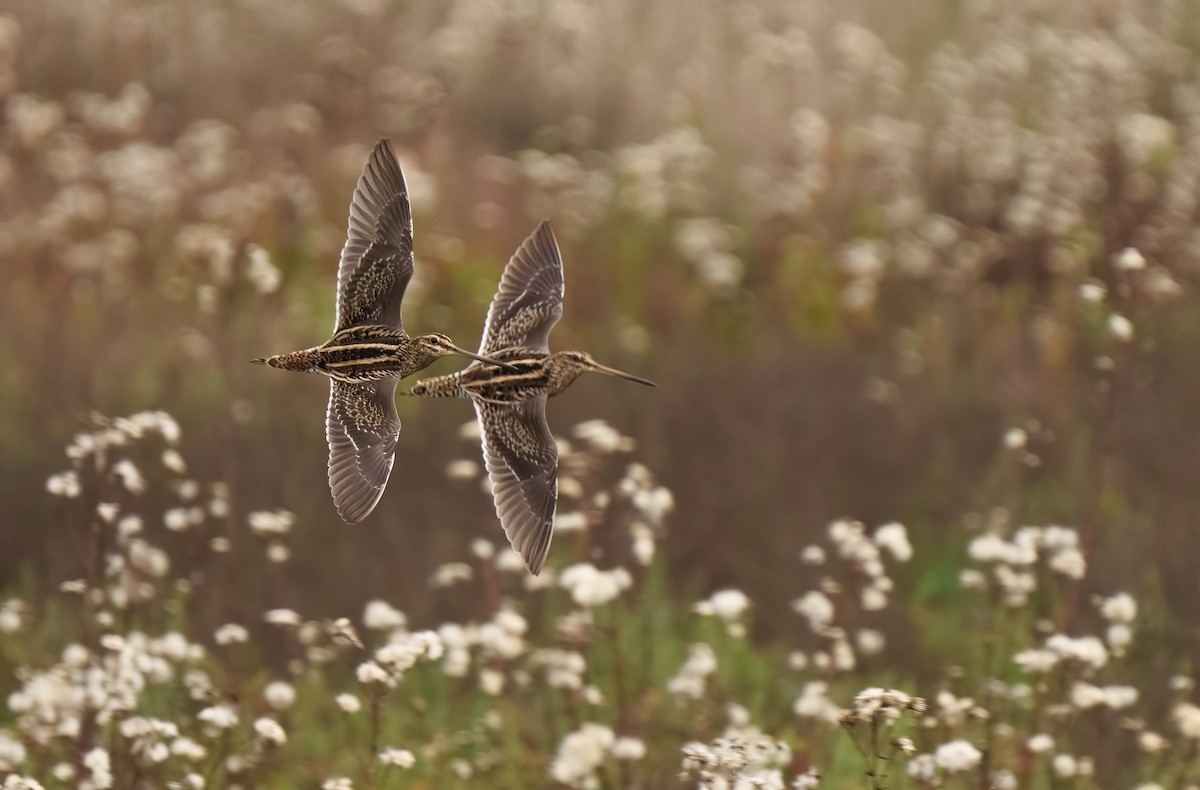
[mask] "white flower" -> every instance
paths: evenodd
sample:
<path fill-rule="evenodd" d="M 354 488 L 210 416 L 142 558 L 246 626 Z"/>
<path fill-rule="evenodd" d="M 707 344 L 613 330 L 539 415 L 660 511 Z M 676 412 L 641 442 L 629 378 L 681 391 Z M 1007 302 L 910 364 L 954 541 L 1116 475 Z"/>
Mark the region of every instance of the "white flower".
<path fill-rule="evenodd" d="M 810 544 L 803 549 L 800 556 L 802 562 L 811 565 L 823 565 L 826 561 L 826 555 L 825 551 L 821 546 L 814 544 Z"/>
<path fill-rule="evenodd" d="M 610 727 L 592 723 L 584 723 L 580 729 L 565 736 L 550 767 L 550 775 L 554 780 L 575 788 L 591 787 L 594 783 L 594 772 L 603 762 L 608 752 L 615 744 L 615 736 Z"/>
<path fill-rule="evenodd" d="M 280 271 L 271 263 L 269 252 L 260 246 L 251 243 L 246 250 L 248 263 L 246 269 L 246 278 L 262 293 L 270 293 L 277 289 L 281 281 Z"/>
<path fill-rule="evenodd" d="M 856 633 L 856 641 L 859 651 L 864 655 L 875 655 L 882 651 L 885 645 L 885 638 L 882 632 L 872 629 L 862 629 Z"/>
<path fill-rule="evenodd" d="M 480 672 L 479 679 L 481 691 L 490 696 L 497 696 L 502 692 L 505 682 L 505 676 L 503 672 L 490 668 L 485 667 Z"/>
<path fill-rule="evenodd" d="M 793 705 L 793 710 L 796 715 L 805 718 L 813 718 L 831 723 L 837 722 L 843 711 L 827 697 L 828 684 L 823 681 L 812 681 L 805 684 L 800 696 Z"/>
<path fill-rule="evenodd" d="M 479 466 L 475 461 L 468 459 L 460 459 L 448 463 L 445 470 L 446 477 L 453 480 L 470 480 L 476 478 L 479 474 Z"/>
<path fill-rule="evenodd" d="M 1083 554 L 1077 548 L 1069 547 L 1055 552 L 1048 562 L 1050 569 L 1070 578 L 1078 580 L 1083 578 L 1086 574 L 1086 561 Z"/>
<path fill-rule="evenodd" d="M 982 589 L 986 584 L 986 577 L 982 572 L 976 569 L 962 569 L 959 575 L 959 584 L 964 589 Z"/>
<path fill-rule="evenodd" d="M 11 774 L 6 777 L 2 786 L 4 790 L 44 790 L 43 786 L 36 780 L 30 777 L 19 776 L 15 774 Z"/>
<path fill-rule="evenodd" d="M 1100 606 L 1102 616 L 1111 623 L 1129 624 L 1137 617 L 1137 602 L 1127 593 L 1120 593 L 1113 596 L 1102 599 Z"/>
<path fill-rule="evenodd" d="M 1039 673 L 1049 672 L 1058 662 L 1060 657 L 1055 651 L 1044 649 L 1032 649 L 1022 651 L 1014 657 L 1014 661 L 1026 672 Z"/>
<path fill-rule="evenodd" d="M 1167 739 L 1155 732 L 1151 731 L 1144 731 L 1139 734 L 1138 739 L 1139 748 L 1143 751 L 1152 754 L 1161 751 L 1169 746 Z"/>
<path fill-rule="evenodd" d="M 269 610 L 263 614 L 263 621 L 273 625 L 288 626 L 299 626 L 302 620 L 299 614 L 292 610 L 281 608 Z"/>
<path fill-rule="evenodd" d="M 715 616 L 726 621 L 736 621 L 750 605 L 750 599 L 740 590 L 732 589 L 716 591 L 709 599 L 699 602 L 694 606 L 694 610 L 701 615 Z"/>
<path fill-rule="evenodd" d="M 1171 714 L 1180 732 L 1184 737 L 1200 741 L 1200 707 L 1188 702 L 1184 702 L 1175 706 Z"/>
<path fill-rule="evenodd" d="M 252 530 L 261 537 L 272 537 L 285 535 L 290 532 L 294 519 L 294 514 L 286 510 L 279 509 L 271 511 L 260 511 L 249 513 L 248 522 Z"/>
<path fill-rule="evenodd" d="M 388 766 L 395 766 L 407 769 L 412 767 L 415 763 L 415 758 L 411 751 L 402 749 L 390 748 L 385 748 L 379 755 L 380 762 Z"/>
<path fill-rule="evenodd" d="M 335 701 L 339 708 L 346 713 L 353 713 L 358 712 L 361 708 L 361 703 L 358 697 L 348 693 L 343 693 L 336 696 Z"/>
<path fill-rule="evenodd" d="M 1039 733 L 1029 738 L 1027 742 L 1027 747 L 1033 754 L 1040 754 L 1048 752 L 1054 748 L 1055 742 L 1054 738 L 1045 733 Z"/>
<path fill-rule="evenodd" d="M 624 568 L 617 568 L 607 571 L 602 571 L 587 563 L 580 563 L 566 568 L 560 575 L 560 586 L 568 590 L 577 604 L 589 608 L 606 604 L 613 600 L 624 590 L 631 586 L 632 578 Z"/>
<path fill-rule="evenodd" d="M 96 747 L 83 756 L 83 764 L 91 773 L 91 785 L 98 790 L 105 790 L 113 785 L 110 756 L 104 748 Z"/>
<path fill-rule="evenodd" d="M 818 591 L 810 591 L 801 598 L 793 602 L 793 609 L 800 614 L 808 619 L 810 628 L 814 631 L 819 631 L 833 620 L 834 608 L 832 602 L 822 593 Z"/>
<path fill-rule="evenodd" d="M 934 761 L 937 767 L 949 773 L 955 773 L 967 771 L 976 766 L 982 758 L 982 753 L 970 743 L 964 740 L 957 740 L 939 745 L 934 754 Z"/>
<path fill-rule="evenodd" d="M 0 606 L 0 633 L 11 634 L 20 630 L 23 626 L 25 606 L 24 602 L 18 599 L 10 599 Z"/>
<path fill-rule="evenodd" d="M 247 629 L 239 624 L 229 623 L 219 627 L 214 633 L 214 639 L 218 645 L 227 645 L 239 643 L 244 643 L 248 640 L 249 636 Z"/>
<path fill-rule="evenodd" d="M 1073 638 L 1060 634 L 1054 634 L 1047 640 L 1046 647 L 1061 658 L 1074 660 L 1087 664 L 1096 669 L 1100 669 L 1107 663 L 1108 653 L 1102 642 L 1094 636 L 1088 636 L 1077 638 Z"/>
<path fill-rule="evenodd" d="M 0 731 L 0 772 L 16 770 L 26 760 L 26 749 L 20 741 L 13 738 L 5 731 Z"/>
<path fill-rule="evenodd" d="M 325 780 L 321 786 L 321 790 L 353 790 L 353 786 L 352 782 L 349 778 L 341 777 L 332 777 Z"/>
<path fill-rule="evenodd" d="M 450 562 L 439 566 L 435 571 L 430 581 L 431 586 L 438 588 L 450 587 L 458 583 L 471 580 L 473 576 L 473 569 L 469 564 L 462 562 Z"/>
<path fill-rule="evenodd" d="M 1124 316 L 1116 313 L 1109 316 L 1108 324 L 1108 328 L 1111 335 L 1117 340 L 1123 342 L 1128 342 L 1134 337 L 1134 328 L 1132 322 Z"/>
<path fill-rule="evenodd" d="M 216 729 L 231 729 L 238 723 L 238 715 L 232 707 L 226 704 L 222 704 L 202 709 L 197 715 L 197 719 L 204 724 Z"/>
<path fill-rule="evenodd" d="M 690 645 L 688 656 L 678 673 L 668 681 L 667 688 L 668 693 L 685 698 L 698 699 L 703 698 L 706 678 L 717 670 L 716 654 L 709 645 L 704 643 Z"/>
<path fill-rule="evenodd" d="M 641 739 L 625 736 L 616 739 L 611 748 L 611 752 L 614 757 L 619 760 L 640 760 L 644 758 L 646 753 L 646 748 L 644 743 Z"/>
<path fill-rule="evenodd" d="M 283 745 L 287 740 L 287 735 L 283 728 L 278 722 L 273 719 L 265 717 L 261 717 L 256 720 L 253 725 L 256 736 L 265 743 L 272 745 Z"/>
<path fill-rule="evenodd" d="M 863 588 L 860 595 L 861 604 L 864 610 L 869 611 L 878 611 L 884 609 L 887 605 L 888 601 L 888 597 L 886 592 L 874 583 L 871 583 Z"/>
<path fill-rule="evenodd" d="M 390 674 L 378 664 L 373 661 L 367 661 L 362 663 L 357 667 L 356 676 L 359 682 L 365 684 L 379 683 L 389 685 L 393 685 L 394 681 Z"/>
<path fill-rule="evenodd" d="M 204 746 L 189 738 L 185 737 L 178 737 L 173 739 L 170 745 L 170 751 L 174 755 L 190 762 L 198 762 L 204 759 L 207 755 L 207 751 Z"/>
<path fill-rule="evenodd" d="M 880 526 L 875 532 L 872 539 L 878 547 L 887 551 L 899 562 L 906 562 L 912 558 L 913 550 L 908 538 L 906 529 L 902 524 L 894 522 Z"/>
<path fill-rule="evenodd" d="M 1135 248 L 1131 247 L 1127 247 L 1120 251 L 1113 259 L 1116 268 L 1127 271 L 1143 270 L 1146 265 L 1146 261 L 1143 255 Z"/>
<path fill-rule="evenodd" d="M 291 707 L 295 700 L 296 694 L 293 686 L 288 683 L 280 681 L 275 681 L 267 685 L 264 689 L 264 697 L 270 706 L 277 711 L 281 711 Z"/>
<path fill-rule="evenodd" d="M 396 609 L 384 600 L 372 600 L 365 606 L 363 621 L 366 628 L 374 630 L 388 631 L 405 627 L 407 620 L 404 613 Z"/>
<path fill-rule="evenodd" d="M 1052 761 L 1052 766 L 1055 774 L 1062 778 L 1069 778 L 1075 776 L 1078 771 L 1078 765 L 1076 760 L 1072 755 L 1066 754 L 1057 754 Z"/>
<path fill-rule="evenodd" d="M 186 472 L 186 463 L 183 457 L 178 451 L 173 448 L 168 448 L 161 454 L 161 460 L 164 466 L 171 471 L 181 475 Z"/>
<path fill-rule="evenodd" d="M 1081 299 L 1086 302 L 1092 304 L 1099 304 L 1105 298 L 1106 292 L 1106 288 L 1104 284 L 1095 280 L 1090 280 L 1079 285 L 1079 294 Z"/>
<path fill-rule="evenodd" d="M 1026 445 L 1028 436 L 1026 430 L 1019 428 L 1010 428 L 1004 433 L 1003 443 L 1006 448 L 1013 450 L 1023 449 Z"/>

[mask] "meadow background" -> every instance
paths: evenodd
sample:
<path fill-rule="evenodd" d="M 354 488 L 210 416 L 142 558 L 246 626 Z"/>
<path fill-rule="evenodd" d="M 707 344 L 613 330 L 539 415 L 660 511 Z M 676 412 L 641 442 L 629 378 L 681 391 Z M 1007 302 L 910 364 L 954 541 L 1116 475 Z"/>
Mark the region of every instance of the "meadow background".
<path fill-rule="evenodd" d="M 0 775 L 6 788 L 266 787 L 1177 788 L 1200 786 L 1200 714 L 1193 680 L 1199 651 L 1200 307 L 1200 7 L 1182 0 L 895 2 L 476 0 L 0 1 Z M 391 484 L 371 519 L 353 528 L 339 522 L 325 486 L 324 381 L 248 366 L 247 359 L 321 343 L 333 322 L 333 286 L 350 193 L 370 147 L 384 135 L 398 147 L 412 195 L 418 268 L 404 308 L 409 331 L 441 331 L 472 348 L 505 259 L 543 216 L 553 221 L 565 259 L 566 311 L 551 341 L 657 381 L 654 391 L 595 376 L 551 402 L 550 425 L 564 440 L 558 534 L 543 576 L 529 579 L 505 544 L 483 486 L 468 403 L 398 400 L 404 427 Z"/>

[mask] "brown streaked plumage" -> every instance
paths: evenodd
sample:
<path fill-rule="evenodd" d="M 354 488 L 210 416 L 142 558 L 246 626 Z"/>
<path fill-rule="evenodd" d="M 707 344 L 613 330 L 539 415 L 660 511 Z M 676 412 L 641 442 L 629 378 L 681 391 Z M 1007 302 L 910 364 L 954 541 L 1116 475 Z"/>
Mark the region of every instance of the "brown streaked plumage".
<path fill-rule="evenodd" d="M 326 416 L 326 430 L 330 453 L 328 467 L 330 489 L 340 516 L 351 524 L 365 519 L 379 501 L 392 468 L 400 424 L 393 398 L 399 380 L 424 368 L 440 357 L 455 354 L 483 360 L 487 358 L 459 348 L 446 335 L 432 334 L 410 337 L 403 328 L 400 305 L 413 271 L 412 218 L 405 180 L 390 143 L 385 138 L 374 147 L 359 179 L 350 205 L 348 233 L 339 264 L 334 336 L 320 346 L 252 361 L 281 369 L 322 374 L 331 378 L 331 391 Z"/>
<path fill-rule="evenodd" d="M 561 258 L 550 224 L 545 221 L 523 242 L 507 264 L 487 316 L 480 352 L 508 369 L 492 362 L 474 363 L 458 373 L 421 380 L 412 389 L 412 394 L 423 397 L 468 397 L 473 401 L 481 429 L 483 457 L 491 482 L 495 508 L 506 535 L 533 575 L 540 572 L 550 545 L 557 494 L 557 448 L 546 419 L 546 400 L 566 390 L 582 372 L 595 371 L 654 386 L 653 382 L 600 364 L 584 351 L 549 352 L 548 335 L 562 315 L 563 280 Z"/>

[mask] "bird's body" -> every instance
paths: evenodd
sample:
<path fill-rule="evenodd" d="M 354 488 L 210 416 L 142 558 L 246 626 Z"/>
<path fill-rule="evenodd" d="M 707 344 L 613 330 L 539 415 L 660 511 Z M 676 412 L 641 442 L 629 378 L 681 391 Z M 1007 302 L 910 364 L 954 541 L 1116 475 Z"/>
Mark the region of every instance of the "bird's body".
<path fill-rule="evenodd" d="M 548 335 L 562 314 L 563 283 L 561 257 L 549 223 L 543 222 L 521 245 L 506 266 L 488 314 L 479 354 L 489 357 L 453 374 L 421 380 L 411 390 L 419 397 L 448 397 L 471 398 L 481 429 L 483 455 L 491 483 L 496 511 L 508 539 L 533 574 L 539 573 L 548 552 L 557 497 L 557 448 L 545 415 L 546 400 L 566 390 L 583 371 L 601 372 L 653 386 L 652 382 L 597 363 L 589 354 L 579 351 L 549 352 Z"/>
<path fill-rule="evenodd" d="M 445 336 L 430 336 L 410 337 L 401 330 L 382 325 L 350 326 L 338 332 L 326 343 L 312 348 L 267 358 L 265 364 L 282 369 L 322 374 L 338 381 L 355 383 L 404 378 L 426 367 L 442 355 L 437 353 L 442 345 L 451 343 Z"/>
<path fill-rule="evenodd" d="M 580 359 L 582 352 L 568 351 L 546 353 L 539 350 L 516 347 L 500 351 L 490 355 L 493 359 L 506 363 L 510 369 L 487 363 L 473 363 L 462 371 L 419 381 L 412 393 L 424 397 L 468 397 L 485 402 L 500 404 L 509 404 L 525 401 L 540 395 L 552 397 L 566 390 L 580 374 L 589 369 Z"/>
<path fill-rule="evenodd" d="M 352 197 L 347 238 L 339 263 L 334 336 L 320 346 L 252 361 L 281 369 L 322 374 L 332 379 L 326 418 L 326 433 L 330 451 L 328 467 L 330 488 L 339 514 L 351 524 L 365 519 L 379 501 L 391 472 L 401 424 L 393 400 L 398 381 L 444 356 L 456 354 L 485 359 L 458 347 L 442 334 L 411 336 L 405 332 L 401 318 L 401 303 L 413 271 L 413 235 L 411 211 L 403 175 L 389 141 L 381 140 L 372 150 Z"/>

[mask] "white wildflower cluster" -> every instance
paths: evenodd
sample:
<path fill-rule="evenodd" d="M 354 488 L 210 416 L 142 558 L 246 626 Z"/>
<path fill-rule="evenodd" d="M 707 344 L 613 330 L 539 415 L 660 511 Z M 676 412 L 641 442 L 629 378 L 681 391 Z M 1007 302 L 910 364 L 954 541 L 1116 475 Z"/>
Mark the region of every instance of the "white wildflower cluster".
<path fill-rule="evenodd" d="M 904 712 L 910 711 L 922 716 L 929 708 L 925 700 L 895 689 L 887 690 L 876 687 L 872 687 L 863 690 L 854 697 L 854 706 L 841 717 L 842 723 L 876 722 L 874 721 L 896 722 Z"/>
<path fill-rule="evenodd" d="M 24 628 L 27 618 L 27 607 L 24 601 L 14 598 L 4 601 L 0 606 L 0 634 L 15 634 Z"/>
<path fill-rule="evenodd" d="M 472 566 L 464 562 L 452 562 L 442 564 L 435 570 L 430 579 L 430 586 L 436 588 L 445 588 L 452 587 L 458 584 L 470 581 L 475 576 Z"/>
<path fill-rule="evenodd" d="M 1023 607 L 1038 586 L 1037 570 L 1041 561 L 1050 572 L 1078 581 L 1086 574 L 1087 564 L 1079 544 L 1078 533 L 1072 528 L 1053 525 L 1044 527 L 1022 526 L 1008 537 L 996 532 L 987 532 L 973 538 L 968 547 L 968 556 L 972 561 L 988 567 L 991 579 L 1001 593 L 1007 605 L 1011 607 Z M 964 570 L 963 586 L 979 586 L 987 577 L 968 575 Z"/>
<path fill-rule="evenodd" d="M 744 264 L 731 250 L 735 238 L 730 228 L 717 218 L 687 218 L 679 222 L 675 234 L 675 246 L 680 255 L 692 265 L 701 283 L 710 291 L 720 294 L 730 293 L 739 286 L 744 274 Z"/>
<path fill-rule="evenodd" d="M 387 631 L 403 630 L 407 624 L 407 619 L 404 613 L 398 610 L 385 601 L 381 600 L 372 600 L 366 604 L 363 616 L 363 624 L 368 630 Z"/>
<path fill-rule="evenodd" d="M 723 589 L 712 594 L 709 598 L 694 604 L 693 609 L 697 614 L 714 617 L 721 621 L 727 631 L 731 636 L 744 637 L 746 632 L 743 616 L 749 610 L 751 602 L 748 596 L 740 590 L 734 589 Z"/>
<path fill-rule="evenodd" d="M 866 627 L 860 628 L 852 635 L 834 624 L 839 606 L 845 614 L 877 612 L 887 607 L 894 582 L 887 573 L 885 560 L 903 563 L 912 559 L 913 551 L 905 526 L 895 522 L 882 525 L 870 534 L 861 522 L 842 519 L 830 523 L 827 532 L 831 545 L 829 550 L 818 544 L 810 544 L 801 551 L 800 558 L 805 565 L 828 567 L 831 555 L 844 566 L 845 576 L 839 580 L 831 574 L 820 578 L 820 589 L 809 591 L 792 602 L 792 609 L 807 620 L 810 631 L 827 641 L 827 648 L 813 652 L 811 657 L 801 653 L 793 653 L 793 664 L 806 666 L 810 663 L 822 670 L 829 669 L 845 672 L 854 669 L 860 656 L 869 656 L 881 652 L 886 644 L 882 630 Z"/>
<path fill-rule="evenodd" d="M 536 668 L 541 668 L 545 674 L 546 682 L 549 687 L 573 690 L 581 690 L 584 685 L 584 674 L 587 666 L 585 657 L 579 652 L 554 648 L 540 648 L 531 655 L 531 663 Z"/>
<path fill-rule="evenodd" d="M 717 657 L 710 645 L 703 643 L 690 645 L 686 660 L 677 673 L 667 682 L 667 691 L 681 700 L 699 700 L 705 697 L 706 680 L 717 670 Z"/>
<path fill-rule="evenodd" d="M 857 749 L 862 755 L 870 755 L 870 761 L 882 758 L 891 760 L 900 755 L 911 757 L 916 754 L 916 748 L 910 737 L 895 735 L 895 728 L 904 714 L 910 712 L 919 718 L 927 712 L 928 706 L 924 699 L 899 690 L 870 687 L 859 692 L 855 697 L 851 708 L 841 712 L 837 719 L 854 741 Z M 831 715 L 831 711 L 822 711 L 818 695 L 805 689 L 810 699 L 801 699 L 813 709 L 807 713 L 814 718 Z M 800 714 L 800 701 L 795 707 Z M 868 761 L 868 770 L 873 770 Z"/>
<path fill-rule="evenodd" d="M 748 725 L 735 723 L 728 728 L 722 736 L 711 743 L 689 742 L 682 747 L 682 771 L 684 776 L 695 779 L 699 788 L 715 790 L 727 788 L 758 788 L 762 790 L 781 790 L 785 789 L 784 769 L 791 761 L 792 751 L 786 743 L 762 734 L 758 729 Z"/>
<path fill-rule="evenodd" d="M 291 531 L 295 520 L 294 514 L 281 508 L 269 511 L 258 511 L 250 513 L 248 517 L 248 522 L 251 529 L 256 535 L 268 541 L 266 549 L 266 556 L 269 561 L 277 564 L 287 562 L 291 556 L 290 550 L 283 540 Z"/>
<path fill-rule="evenodd" d="M 1135 599 L 1127 593 L 1119 593 L 1112 596 L 1100 599 L 1098 605 L 1101 615 L 1108 623 L 1105 633 L 1105 640 L 1110 651 L 1116 657 L 1122 656 L 1133 639 L 1133 624 L 1136 619 L 1138 608 Z"/>
<path fill-rule="evenodd" d="M 617 742 L 613 730 L 607 726 L 591 723 L 585 723 L 577 730 L 565 736 L 550 767 L 550 776 L 554 781 L 573 788 L 593 788 L 598 786 L 596 771 L 610 755 Z"/>
<path fill-rule="evenodd" d="M 101 651 L 94 653 L 79 645 L 70 645 L 64 649 L 60 661 L 48 669 L 23 673 L 22 684 L 8 697 L 8 707 L 16 716 L 17 729 L 36 744 L 47 745 L 59 738 L 74 739 L 85 725 L 85 718 L 93 716 L 100 724 L 113 721 L 137 710 L 141 694 L 176 679 L 186 668 L 205 657 L 203 648 L 189 642 L 176 632 L 152 639 L 136 631 L 122 636 L 110 634 L 101 637 Z"/>
<path fill-rule="evenodd" d="M 421 661 L 437 661 L 444 655 L 445 649 L 442 640 L 436 632 L 424 631 L 409 633 L 394 631 L 389 638 L 388 643 L 376 650 L 372 659 L 360 664 L 355 672 L 359 682 L 365 685 L 377 685 L 390 688 L 396 685 L 403 677 L 404 673 Z"/>
<path fill-rule="evenodd" d="M 824 681 L 809 681 L 804 686 L 800 695 L 793 704 L 793 712 L 800 718 L 811 719 L 829 724 L 839 722 L 845 712 L 841 707 L 834 703 L 828 694 L 829 690 L 828 683 Z"/>
<path fill-rule="evenodd" d="M 628 523 L 633 555 L 639 565 L 647 566 L 652 562 L 656 552 L 656 543 L 664 535 L 666 517 L 674 508 L 674 499 L 669 489 L 657 484 L 650 470 L 640 463 L 632 463 L 627 467 L 625 475 L 617 485 L 617 493 L 632 504 L 637 516 Z"/>
<path fill-rule="evenodd" d="M 1062 662 L 1072 662 L 1091 670 L 1099 670 L 1108 663 L 1109 654 L 1102 641 L 1094 636 L 1072 637 L 1061 634 L 1053 634 L 1047 638 L 1042 648 L 1024 650 L 1014 655 L 1014 660 L 1023 670 L 1033 673 L 1047 673 Z"/>
<path fill-rule="evenodd" d="M 683 127 L 668 132 L 650 143 L 626 146 L 615 153 L 618 182 L 617 204 L 635 214 L 650 219 L 659 219 L 672 209 L 694 210 L 702 204 L 707 193 L 705 178 L 712 165 L 714 154 L 697 128 Z"/>
<path fill-rule="evenodd" d="M 576 604 L 582 607 L 591 608 L 604 605 L 611 602 L 632 585 L 632 578 L 628 571 L 619 567 L 606 571 L 600 570 L 589 563 L 580 563 L 564 569 L 559 576 L 559 585 L 568 591 Z"/>

